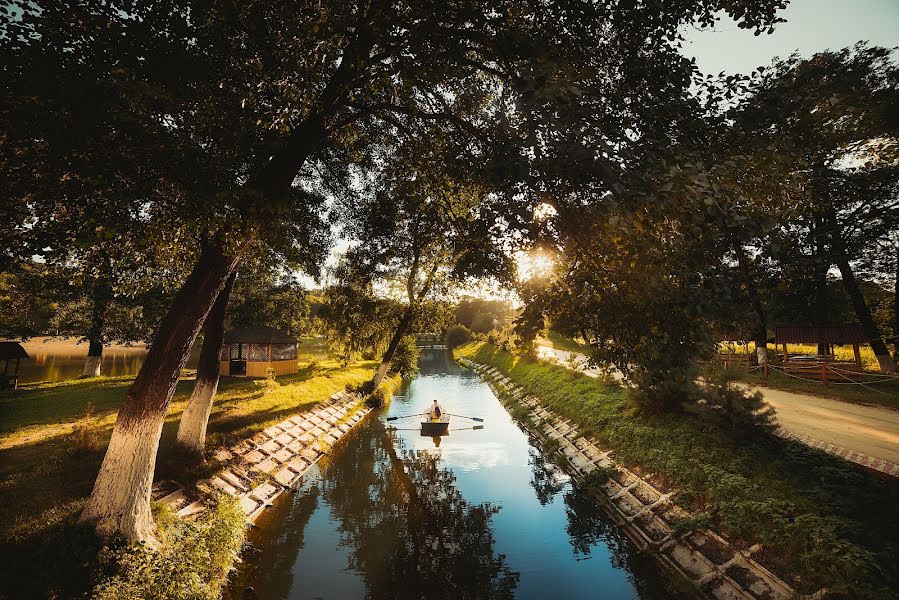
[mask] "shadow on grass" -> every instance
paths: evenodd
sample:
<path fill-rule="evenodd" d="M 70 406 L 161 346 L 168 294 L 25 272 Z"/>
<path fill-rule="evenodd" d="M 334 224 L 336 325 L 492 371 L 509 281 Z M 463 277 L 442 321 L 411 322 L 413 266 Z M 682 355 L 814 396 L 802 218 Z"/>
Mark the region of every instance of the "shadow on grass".
<path fill-rule="evenodd" d="M 90 590 L 99 545 L 89 528 L 77 526 L 77 518 L 90 492 L 111 435 L 114 419 L 109 418 L 121 402 L 133 378 L 106 378 L 68 382 L 22 391 L 13 398 L 4 398 L 0 407 L 4 412 L 2 431 L 75 421 L 81 423 L 88 400 L 94 404 L 101 419 L 93 421 L 94 450 L 81 449 L 75 435 L 59 430 L 0 450 L 0 599 L 77 597 Z M 228 445 L 292 414 L 310 409 L 337 391 L 371 376 L 371 363 L 360 363 L 348 369 L 316 367 L 278 378 L 279 387 L 269 393 L 252 379 L 223 378 L 209 425 L 208 446 Z M 210 475 L 221 465 L 211 460 L 198 465 L 174 448 L 179 419 L 193 386 L 193 381 L 180 381 L 162 432 L 156 467 L 156 479 L 173 478 L 189 488 Z M 10 406 L 20 413 L 10 419 L 4 410 Z"/>

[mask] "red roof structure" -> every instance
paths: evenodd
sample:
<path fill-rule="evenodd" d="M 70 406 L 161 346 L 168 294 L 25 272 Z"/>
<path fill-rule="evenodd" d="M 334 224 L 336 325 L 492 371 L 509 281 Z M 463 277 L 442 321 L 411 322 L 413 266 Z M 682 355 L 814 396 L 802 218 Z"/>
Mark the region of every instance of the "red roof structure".
<path fill-rule="evenodd" d="M 867 343 L 867 339 L 859 324 L 844 324 L 842 325 L 783 325 L 775 326 L 775 344 L 781 344 L 786 343 L 850 345 Z"/>
<path fill-rule="evenodd" d="M 836 345 L 853 345 L 856 366 L 861 367 L 860 345 L 869 342 L 859 324 L 843 324 L 841 325 L 785 325 L 775 326 L 775 346 L 783 344 L 783 360 L 785 367 L 790 359 L 786 344 L 815 344 L 827 348 L 825 353 L 831 355 L 827 360 L 832 360 L 832 347 Z M 822 360 L 821 355 L 816 360 Z"/>

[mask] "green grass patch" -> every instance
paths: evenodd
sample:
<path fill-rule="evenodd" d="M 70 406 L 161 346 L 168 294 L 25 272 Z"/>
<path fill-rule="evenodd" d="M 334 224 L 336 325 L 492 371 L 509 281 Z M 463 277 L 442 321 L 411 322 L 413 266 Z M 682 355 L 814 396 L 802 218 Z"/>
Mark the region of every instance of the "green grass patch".
<path fill-rule="evenodd" d="M 576 422 L 603 445 L 614 450 L 617 460 L 639 472 L 653 473 L 653 479 L 678 491 L 677 501 L 703 516 L 702 520 L 743 548 L 761 542 L 765 548 L 759 559 L 805 594 L 826 587 L 854 597 L 888 598 L 899 585 L 899 572 L 894 558 L 899 554 L 899 521 L 896 517 L 899 500 L 899 483 L 891 478 L 875 476 L 838 458 L 777 437 L 763 435 L 736 441 L 717 425 L 687 410 L 683 413 L 648 416 L 637 411 L 626 391 L 612 382 L 599 381 L 559 366 L 514 356 L 482 341 L 457 348 L 457 354 L 499 369 L 558 414 Z"/>
<path fill-rule="evenodd" d="M 100 378 L 29 386 L 14 393 L 0 394 L 0 556 L 8 557 L 0 563 L 0 598 L 38 598 L 73 597 L 85 592 L 94 583 L 89 575 L 98 549 L 90 534 L 76 525 L 77 517 L 90 493 L 115 421 L 115 416 L 133 378 Z M 255 379 L 222 378 L 207 433 L 207 447 L 228 446 L 295 413 L 310 409 L 336 392 L 369 380 L 376 363 L 358 362 L 345 369 L 333 361 L 323 361 L 292 375 L 277 377 L 277 386 L 259 385 Z M 175 446 L 178 423 L 194 385 L 192 380 L 180 380 L 164 425 L 156 468 L 156 479 L 172 478 L 188 486 L 209 475 L 218 466 L 213 462 L 189 469 Z"/>

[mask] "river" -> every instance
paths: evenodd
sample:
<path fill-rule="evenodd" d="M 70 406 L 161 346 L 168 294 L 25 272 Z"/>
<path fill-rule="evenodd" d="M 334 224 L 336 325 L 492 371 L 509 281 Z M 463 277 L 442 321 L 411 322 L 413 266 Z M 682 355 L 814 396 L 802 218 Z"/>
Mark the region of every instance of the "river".
<path fill-rule="evenodd" d="M 454 364 L 444 350 L 423 350 L 420 375 L 403 385 L 387 409 L 372 414 L 335 446 L 333 453 L 311 470 L 297 492 L 282 496 L 249 533 L 253 549 L 245 556 L 227 591 L 228 599 L 463 598 L 670 598 L 675 594 L 663 588 L 665 579 L 653 559 L 639 555 L 592 501 L 573 488 L 567 476 L 543 456 L 478 376 Z M 436 397 L 448 412 L 484 418 L 484 429 L 472 429 L 473 422 L 454 417 L 449 436 L 434 438 L 419 436 L 416 417 L 387 423 L 386 417 L 421 413 Z"/>

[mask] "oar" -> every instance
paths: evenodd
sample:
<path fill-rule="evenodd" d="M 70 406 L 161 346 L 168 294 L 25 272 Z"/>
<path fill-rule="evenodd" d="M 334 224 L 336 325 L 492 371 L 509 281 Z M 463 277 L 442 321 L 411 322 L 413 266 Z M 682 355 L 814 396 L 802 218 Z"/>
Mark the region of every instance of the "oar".
<path fill-rule="evenodd" d="M 471 417 L 449 413 L 444 413 L 450 416 L 455 416 L 461 418 L 469 419 L 478 422 L 484 422 L 484 418 Z"/>
<path fill-rule="evenodd" d="M 386 421 L 395 421 L 393 420 L 408 418 L 417 416 L 421 416 L 428 413 L 417 413 L 419 414 L 414 414 L 402 416 L 387 417 Z"/>

